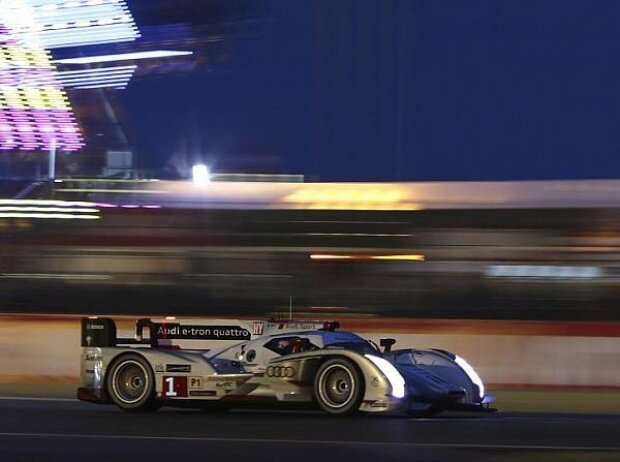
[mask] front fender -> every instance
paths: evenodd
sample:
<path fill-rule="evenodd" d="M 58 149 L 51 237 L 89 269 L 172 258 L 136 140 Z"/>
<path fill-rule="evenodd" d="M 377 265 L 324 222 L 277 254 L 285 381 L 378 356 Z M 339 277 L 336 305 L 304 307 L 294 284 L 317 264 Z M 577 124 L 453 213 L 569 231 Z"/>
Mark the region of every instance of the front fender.
<path fill-rule="evenodd" d="M 271 360 L 267 366 L 291 366 L 296 371 L 295 376 L 266 378 L 271 382 L 271 388 L 284 392 L 287 382 L 297 387 L 304 387 L 305 397 L 312 397 L 314 392 L 314 379 L 319 367 L 325 361 L 337 357 L 346 358 L 355 364 L 363 376 L 364 384 L 364 395 L 361 409 L 367 411 L 380 411 L 391 410 L 400 405 L 403 400 L 391 397 L 392 390 L 389 380 L 372 362 L 363 355 L 356 352 L 344 349 L 326 349 L 289 355 Z"/>
<path fill-rule="evenodd" d="M 410 370 L 410 374 L 415 375 L 414 370 L 432 375 L 453 386 L 463 389 L 465 393 L 460 402 L 476 404 L 481 403 L 484 397 L 484 385 L 478 375 L 468 363 L 457 355 L 448 351 L 436 349 L 419 350 L 415 349 L 404 349 L 391 351 L 386 355 L 397 367 Z M 411 381 L 416 381 L 414 376 Z"/>

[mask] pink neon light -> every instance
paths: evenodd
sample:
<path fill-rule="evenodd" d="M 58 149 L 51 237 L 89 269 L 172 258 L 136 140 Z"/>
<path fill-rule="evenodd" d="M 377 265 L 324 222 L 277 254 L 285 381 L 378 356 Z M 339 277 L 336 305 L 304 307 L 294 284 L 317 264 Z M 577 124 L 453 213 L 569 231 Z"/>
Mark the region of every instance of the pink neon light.
<path fill-rule="evenodd" d="M 26 149 L 51 149 L 54 142 L 57 149 L 72 151 L 80 149 L 83 145 L 83 140 L 77 129 L 77 125 L 74 118 L 68 111 L 52 110 L 0 109 L 0 149 L 12 149 L 22 147 Z"/>
<path fill-rule="evenodd" d="M 0 150 L 18 149 L 27 150 L 48 150 L 53 147 L 63 151 L 76 151 L 82 148 L 84 144 L 79 128 L 70 108 L 62 109 L 40 109 L 27 106 L 51 104 L 43 98 L 42 102 L 34 102 L 27 99 L 25 90 L 34 89 L 47 89 L 62 90 L 55 68 L 25 66 L 22 62 L 5 59 L 4 64 L 0 69 L 0 85 L 6 89 L 0 91 L 0 103 L 4 106 L 0 111 Z M 19 43 L 5 26 L 0 23 L 0 47 L 8 46 L 19 47 Z"/>

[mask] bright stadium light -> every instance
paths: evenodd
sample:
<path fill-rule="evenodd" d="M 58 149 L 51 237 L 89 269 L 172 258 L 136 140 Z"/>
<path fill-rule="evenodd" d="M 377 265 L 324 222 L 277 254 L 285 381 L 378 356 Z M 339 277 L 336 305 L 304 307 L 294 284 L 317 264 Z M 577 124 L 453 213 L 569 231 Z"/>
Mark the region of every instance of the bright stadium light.
<path fill-rule="evenodd" d="M 204 186 L 210 182 L 210 177 L 209 170 L 207 166 L 203 164 L 197 164 L 192 167 L 192 175 L 193 183 L 197 186 Z"/>

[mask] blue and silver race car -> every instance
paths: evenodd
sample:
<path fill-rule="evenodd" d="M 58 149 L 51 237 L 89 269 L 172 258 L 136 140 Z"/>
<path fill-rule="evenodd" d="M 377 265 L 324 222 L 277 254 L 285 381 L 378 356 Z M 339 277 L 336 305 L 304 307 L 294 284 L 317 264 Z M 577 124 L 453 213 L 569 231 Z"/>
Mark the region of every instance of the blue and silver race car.
<path fill-rule="evenodd" d="M 237 324 L 173 323 L 139 320 L 135 339 L 117 339 L 114 321 L 106 318 L 85 318 L 82 323 L 81 386 L 77 392 L 80 400 L 102 403 L 113 403 L 127 411 L 151 411 L 163 405 L 226 408 L 250 402 L 315 405 L 330 415 L 346 415 L 357 411 L 404 413 L 423 416 L 433 415 L 446 410 L 489 411 L 493 396 L 485 394 L 483 382 L 473 368 L 462 358 L 445 350 L 392 349 L 394 339 L 381 339 L 382 350 L 375 344 L 351 332 L 337 331 L 337 323 L 305 322 L 303 331 L 294 322 L 253 324 L 253 331 Z M 207 350 L 186 349 L 174 344 L 175 340 L 203 340 L 215 336 L 220 340 L 227 340 L 228 346 Z M 145 328 L 149 329 L 149 338 L 145 340 L 143 334 Z"/>

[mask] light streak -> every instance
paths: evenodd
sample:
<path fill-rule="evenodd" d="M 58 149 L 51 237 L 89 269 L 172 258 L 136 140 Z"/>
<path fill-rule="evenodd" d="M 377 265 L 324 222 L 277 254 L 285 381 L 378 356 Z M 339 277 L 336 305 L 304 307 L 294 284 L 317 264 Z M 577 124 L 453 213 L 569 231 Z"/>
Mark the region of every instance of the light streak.
<path fill-rule="evenodd" d="M 156 51 L 150 51 L 118 54 L 71 58 L 55 60 L 54 63 L 63 64 L 88 64 L 130 60 L 136 60 L 157 58 L 183 56 L 191 55 L 194 54 L 190 51 L 154 50 Z"/>
<path fill-rule="evenodd" d="M 131 65 L 129 66 L 118 66 L 99 68 L 64 71 L 59 72 L 59 76 L 63 77 L 67 76 L 68 77 L 80 76 L 92 74 L 98 74 L 103 75 L 123 73 L 134 71 L 138 67 L 135 65 Z"/>
<path fill-rule="evenodd" d="M 42 273 L 0 273 L 0 278 L 11 279 L 49 279 L 90 280 L 107 280 L 112 279 L 112 276 L 107 275 L 89 274 L 64 274 Z M 89 317 L 89 319 L 97 319 L 97 317 Z"/>
<path fill-rule="evenodd" d="M 70 209 L 58 207 L 4 207 L 0 207 L 0 212 L 61 212 L 63 213 L 69 210 L 76 213 L 97 213 L 100 211 L 97 209 L 90 208 L 78 209 Z"/>
<path fill-rule="evenodd" d="M 63 213 L 52 213 L 48 214 L 44 213 L 21 213 L 17 212 L 13 213 L 0 213 L 0 218 L 24 218 L 47 219 L 72 219 L 91 220 L 95 220 L 101 218 L 97 215 L 86 215 Z"/>
<path fill-rule="evenodd" d="M 384 255 L 349 254 L 310 254 L 310 260 L 375 260 L 398 261 L 425 261 L 425 256 L 421 254 L 406 254 Z"/>
<path fill-rule="evenodd" d="M 21 205 L 44 206 L 73 207 L 94 207 L 98 205 L 92 202 L 78 201 L 45 200 L 29 199 L 0 199 L 0 205 Z"/>
<path fill-rule="evenodd" d="M 425 261 L 425 256 L 420 254 L 403 254 L 399 255 L 379 255 L 369 257 L 375 260 L 382 260 L 405 261 Z"/>
<path fill-rule="evenodd" d="M 403 188 L 397 187 L 388 188 L 382 187 L 371 188 L 359 185 L 352 185 L 348 187 L 343 187 L 330 184 L 323 185 L 310 185 L 299 189 L 285 197 L 284 201 L 298 207 L 307 209 L 342 210 L 420 210 L 419 206 L 405 201 L 408 193 Z"/>
<path fill-rule="evenodd" d="M 342 260 L 353 259 L 353 256 L 347 255 L 322 254 L 311 254 L 309 259 L 316 260 Z"/>

